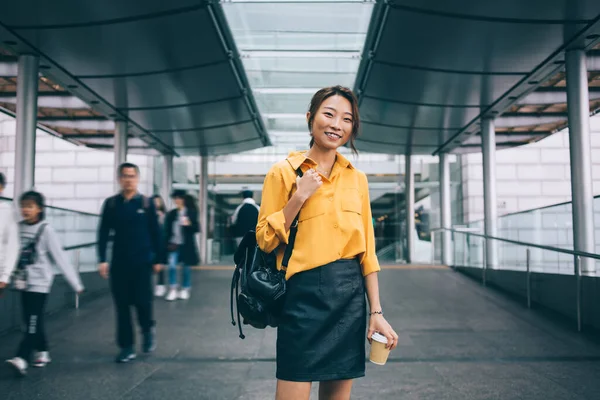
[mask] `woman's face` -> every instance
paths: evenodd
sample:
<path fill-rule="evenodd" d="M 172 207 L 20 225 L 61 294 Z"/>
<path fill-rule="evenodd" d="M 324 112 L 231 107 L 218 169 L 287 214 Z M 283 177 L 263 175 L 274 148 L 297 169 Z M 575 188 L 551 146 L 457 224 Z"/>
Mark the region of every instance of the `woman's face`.
<path fill-rule="evenodd" d="M 175 205 L 179 208 L 183 208 L 184 206 L 184 199 L 180 197 L 175 197 L 174 200 Z"/>
<path fill-rule="evenodd" d="M 25 221 L 30 223 L 34 223 L 38 221 L 40 217 L 42 210 L 35 201 L 31 200 L 26 200 L 21 202 L 21 210 L 22 216 Z"/>
<path fill-rule="evenodd" d="M 334 95 L 323 101 L 314 117 L 312 128 L 312 134 L 315 144 L 324 150 L 334 150 L 346 144 L 352 135 L 353 123 L 353 119 L 351 103 L 345 98 L 338 95 Z M 311 113 L 307 113 L 308 119 Z"/>
<path fill-rule="evenodd" d="M 155 207 L 157 210 L 161 208 L 162 206 L 162 202 L 160 198 L 156 197 L 155 199 L 154 197 L 154 203 Z"/>

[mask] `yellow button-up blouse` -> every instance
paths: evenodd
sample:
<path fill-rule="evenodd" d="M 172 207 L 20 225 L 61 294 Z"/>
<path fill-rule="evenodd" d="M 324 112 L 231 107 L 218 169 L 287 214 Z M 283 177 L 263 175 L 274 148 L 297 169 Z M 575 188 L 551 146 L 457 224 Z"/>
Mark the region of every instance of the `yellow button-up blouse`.
<path fill-rule="evenodd" d="M 287 279 L 299 272 L 309 270 L 337 260 L 358 257 L 364 276 L 380 270 L 375 251 L 375 244 L 367 178 L 364 173 L 354 168 L 348 160 L 338 153 L 329 179 L 322 176 L 323 184 L 304 204 L 300 211 L 298 229 L 295 243 L 286 274 Z M 256 232 L 257 243 L 263 251 L 270 252 L 277 249 L 277 262 L 280 269 L 289 234 L 285 229 L 285 219 L 283 209 L 296 189 L 296 170 L 300 165 L 303 172 L 316 166 L 315 162 L 305 156 L 304 152 L 291 152 L 287 159 L 275 164 L 266 175 L 263 188 L 262 199 Z"/>

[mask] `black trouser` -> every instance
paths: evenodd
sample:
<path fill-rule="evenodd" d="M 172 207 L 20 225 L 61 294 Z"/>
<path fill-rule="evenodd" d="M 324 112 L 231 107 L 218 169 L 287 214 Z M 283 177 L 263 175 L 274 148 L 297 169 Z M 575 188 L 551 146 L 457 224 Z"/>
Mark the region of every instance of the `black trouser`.
<path fill-rule="evenodd" d="M 47 293 L 42 293 L 28 292 L 24 291 L 21 295 L 23 321 L 25 325 L 25 330 L 23 338 L 20 344 L 17 356 L 22 358 L 29 363 L 33 350 L 40 351 L 48 351 L 48 346 L 45 333 L 44 320 L 44 314 L 47 296 Z"/>
<path fill-rule="evenodd" d="M 135 342 L 134 333 L 132 324 L 131 305 L 136 308 L 138 321 L 143 333 L 149 332 L 154 325 L 153 313 L 152 268 L 150 264 L 140 265 L 116 265 L 112 264 L 110 274 L 111 289 L 116 310 L 117 334 L 117 343 L 120 348 L 132 347 Z"/>

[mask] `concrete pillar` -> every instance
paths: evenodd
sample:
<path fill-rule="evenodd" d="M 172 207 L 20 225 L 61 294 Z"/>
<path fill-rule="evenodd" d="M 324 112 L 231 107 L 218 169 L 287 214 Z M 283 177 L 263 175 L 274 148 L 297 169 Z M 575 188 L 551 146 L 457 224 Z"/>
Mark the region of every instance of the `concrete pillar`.
<path fill-rule="evenodd" d="M 412 168 L 412 157 L 408 153 L 405 157 L 405 201 L 406 205 L 407 247 L 406 262 L 410 263 L 413 261 L 415 245 L 415 207 L 414 209 L 415 197 L 414 172 Z"/>
<path fill-rule="evenodd" d="M 17 89 L 16 110 L 16 141 L 15 164 L 14 194 L 13 198 L 18 199 L 21 194 L 33 188 L 35 181 L 35 151 L 37 116 L 37 110 L 39 58 L 34 55 L 24 54 L 19 56 L 18 63 Z"/>
<path fill-rule="evenodd" d="M 172 189 L 173 183 L 173 155 L 169 154 L 170 155 L 163 155 L 163 169 L 162 174 L 161 195 L 164 199 L 167 210 L 170 210 L 172 207 L 172 202 L 170 197 Z"/>
<path fill-rule="evenodd" d="M 451 228 L 451 195 L 450 172 L 448 154 L 444 153 L 440 153 L 439 158 L 440 211 L 440 223 L 442 228 L 449 229 Z M 442 264 L 447 265 L 451 265 L 452 263 L 451 236 L 452 238 L 451 232 L 443 230 L 441 238 L 441 256 Z"/>
<path fill-rule="evenodd" d="M 117 171 L 120 165 L 126 162 L 127 158 L 128 148 L 128 139 L 127 122 L 122 120 L 115 121 L 114 144 L 114 157 L 115 171 Z M 115 191 L 120 191 L 119 181 L 117 178 L 115 185 Z"/>
<path fill-rule="evenodd" d="M 581 49 L 575 49 L 566 51 L 566 69 L 567 95 L 571 175 L 572 205 L 573 232 L 574 250 L 595 253 L 593 197 L 593 188 L 591 167 L 589 109 L 588 81 L 585 50 Z M 595 263 L 593 259 L 581 258 L 581 272 L 589 273 L 595 271 Z"/>
<path fill-rule="evenodd" d="M 207 247 L 208 217 L 208 156 L 201 156 L 200 162 L 199 185 L 199 195 L 198 202 L 200 231 L 199 240 L 200 264 L 203 265 L 207 263 Z"/>
<path fill-rule="evenodd" d="M 483 162 L 484 209 L 484 218 L 485 234 L 489 236 L 497 236 L 497 203 L 496 180 L 496 146 L 494 120 L 491 118 L 484 118 L 481 122 L 481 127 Z M 494 240 L 486 240 L 486 254 L 487 268 L 494 269 L 498 264 L 497 251 L 498 245 Z"/>

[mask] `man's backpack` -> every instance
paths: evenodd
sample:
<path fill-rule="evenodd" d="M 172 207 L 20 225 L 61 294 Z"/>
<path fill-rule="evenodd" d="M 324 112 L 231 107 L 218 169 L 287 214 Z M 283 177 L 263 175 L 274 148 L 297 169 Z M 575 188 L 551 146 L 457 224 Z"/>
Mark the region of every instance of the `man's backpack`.
<path fill-rule="evenodd" d="M 240 316 L 243 317 L 243 323 L 258 329 L 264 329 L 268 326 L 277 327 L 280 313 L 285 299 L 286 287 L 285 270 L 291 257 L 298 228 L 298 214 L 291 224 L 289 239 L 284 254 L 281 271 L 277 269 L 276 250 L 270 253 L 263 252 L 256 243 L 256 234 L 253 230 L 246 233 L 234 255 L 235 268 L 232 279 L 230 295 L 231 324 L 236 325 L 234 314 L 234 292 L 237 312 L 237 323 L 239 330 L 239 337 L 244 340 L 245 336 L 242 331 L 242 322 Z M 302 176 L 302 172 L 299 167 L 296 171 L 298 176 Z"/>
<path fill-rule="evenodd" d="M 27 283 L 28 279 L 27 266 L 35 264 L 38 258 L 37 247 L 40 238 L 47 224 L 48 223 L 42 223 L 32 241 L 21 248 L 16 268 L 13 272 L 11 280 L 13 289 L 21 291 L 27 289 Z"/>

